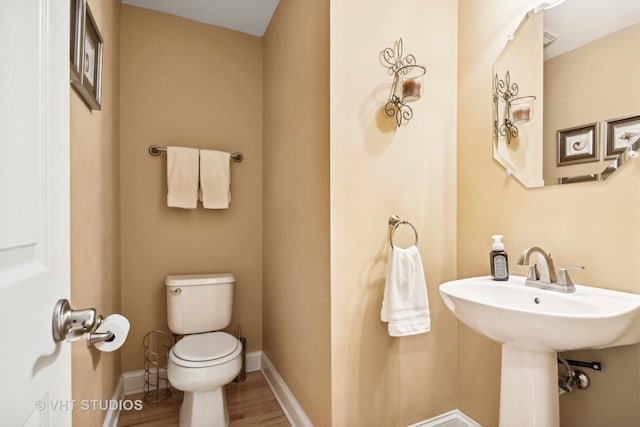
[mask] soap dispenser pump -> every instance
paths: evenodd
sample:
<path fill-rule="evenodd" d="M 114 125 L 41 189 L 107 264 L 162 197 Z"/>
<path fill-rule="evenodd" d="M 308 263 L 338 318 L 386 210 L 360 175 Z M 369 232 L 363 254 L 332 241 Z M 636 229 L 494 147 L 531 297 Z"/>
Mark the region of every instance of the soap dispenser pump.
<path fill-rule="evenodd" d="M 491 273 L 493 280 L 500 281 L 505 281 L 509 279 L 508 262 L 508 256 L 504 249 L 504 245 L 502 241 L 503 235 L 492 235 L 493 240 L 492 249 L 490 256 Z"/>

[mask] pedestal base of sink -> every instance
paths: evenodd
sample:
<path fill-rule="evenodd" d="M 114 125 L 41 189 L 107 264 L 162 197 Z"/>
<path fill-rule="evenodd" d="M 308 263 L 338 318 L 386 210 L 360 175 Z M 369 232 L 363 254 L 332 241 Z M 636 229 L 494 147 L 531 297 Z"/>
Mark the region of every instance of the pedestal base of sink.
<path fill-rule="evenodd" d="M 559 409 L 557 371 L 557 354 L 553 352 L 535 351 L 515 348 L 505 343 L 502 347 L 502 356 L 499 427 L 559 427 Z"/>

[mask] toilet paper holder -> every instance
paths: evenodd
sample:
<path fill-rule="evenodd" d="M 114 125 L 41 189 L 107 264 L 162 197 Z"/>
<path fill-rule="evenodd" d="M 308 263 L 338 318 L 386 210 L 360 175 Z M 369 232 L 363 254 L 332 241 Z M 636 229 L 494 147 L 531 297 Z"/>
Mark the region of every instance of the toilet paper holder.
<path fill-rule="evenodd" d="M 99 342 L 108 341 L 114 339 L 115 335 L 112 331 L 102 332 L 94 332 L 105 318 L 101 315 L 96 316 L 96 310 L 92 308 L 77 310 L 72 309 L 67 299 L 60 299 L 56 304 L 53 314 L 52 327 L 53 338 L 55 342 L 60 342 L 66 340 L 70 342 L 74 342 L 80 339 L 83 334 L 88 333 L 87 347 L 89 347 Z"/>
<path fill-rule="evenodd" d="M 115 337 L 114 332 L 110 331 L 104 332 L 89 332 L 87 342 L 87 347 L 91 347 L 93 345 L 97 343 L 106 341 L 107 342 L 112 341 Z M 98 317 L 98 323 L 96 324 L 96 328 L 98 327 L 104 318 L 101 314 Z"/>

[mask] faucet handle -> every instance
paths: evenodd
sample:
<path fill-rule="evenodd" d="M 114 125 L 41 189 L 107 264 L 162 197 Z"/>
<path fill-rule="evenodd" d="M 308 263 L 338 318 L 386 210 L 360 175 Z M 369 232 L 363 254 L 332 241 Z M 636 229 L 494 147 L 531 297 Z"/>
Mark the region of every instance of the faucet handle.
<path fill-rule="evenodd" d="M 561 267 L 559 268 L 558 277 L 558 285 L 566 286 L 571 288 L 574 284 L 571 279 L 569 275 L 567 270 L 581 270 L 585 268 L 584 266 L 569 266 L 567 267 Z"/>

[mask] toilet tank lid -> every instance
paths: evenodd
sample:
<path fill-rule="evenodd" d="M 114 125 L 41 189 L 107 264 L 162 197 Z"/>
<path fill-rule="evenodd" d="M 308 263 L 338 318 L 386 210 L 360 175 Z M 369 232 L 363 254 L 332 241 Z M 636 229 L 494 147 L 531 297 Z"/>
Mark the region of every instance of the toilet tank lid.
<path fill-rule="evenodd" d="M 171 286 L 181 286 L 204 285 L 231 283 L 235 283 L 235 277 L 230 273 L 210 273 L 206 274 L 171 275 L 167 276 L 164 285 Z"/>

